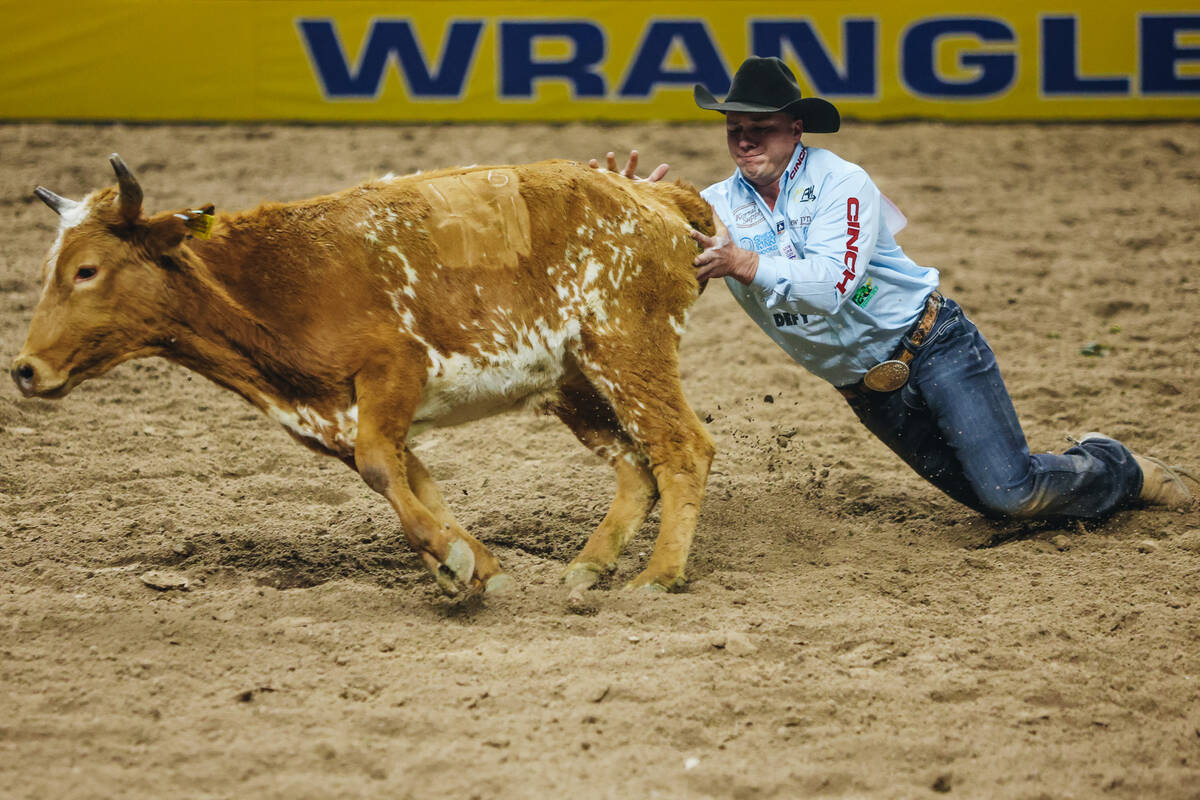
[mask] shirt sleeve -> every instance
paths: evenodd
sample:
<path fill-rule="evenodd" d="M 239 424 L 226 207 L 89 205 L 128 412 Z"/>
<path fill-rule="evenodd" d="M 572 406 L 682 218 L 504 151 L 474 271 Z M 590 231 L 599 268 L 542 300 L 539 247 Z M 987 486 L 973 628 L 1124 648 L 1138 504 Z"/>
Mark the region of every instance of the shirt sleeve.
<path fill-rule="evenodd" d="M 881 208 L 880 193 L 864 170 L 856 169 L 820 188 L 813 219 L 808 228 L 802 259 L 760 255 L 758 268 L 751 285 L 760 293 L 766 307 L 812 315 L 831 315 L 836 313 L 862 282 L 876 246 Z"/>

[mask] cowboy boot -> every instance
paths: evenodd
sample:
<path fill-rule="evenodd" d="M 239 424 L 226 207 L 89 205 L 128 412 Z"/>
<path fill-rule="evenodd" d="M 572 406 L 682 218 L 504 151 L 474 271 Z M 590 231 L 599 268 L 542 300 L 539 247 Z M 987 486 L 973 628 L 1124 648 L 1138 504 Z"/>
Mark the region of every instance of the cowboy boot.
<path fill-rule="evenodd" d="M 1200 483 L 1190 472 L 1178 466 L 1168 465 L 1158 458 L 1131 453 L 1142 472 L 1143 478 L 1142 488 L 1137 500 L 1148 505 L 1160 505 L 1170 508 L 1180 508 L 1190 505 L 1194 497 L 1185 482 L 1185 478 L 1195 482 Z M 1112 438 L 1102 433 L 1092 432 L 1082 435 L 1078 441 L 1082 443 L 1091 439 Z"/>

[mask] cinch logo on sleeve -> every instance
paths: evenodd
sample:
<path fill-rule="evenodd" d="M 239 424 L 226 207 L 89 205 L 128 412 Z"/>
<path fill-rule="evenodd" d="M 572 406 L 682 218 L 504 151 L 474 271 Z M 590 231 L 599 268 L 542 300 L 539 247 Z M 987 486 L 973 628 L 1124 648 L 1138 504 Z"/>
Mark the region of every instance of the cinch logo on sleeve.
<path fill-rule="evenodd" d="M 843 261 L 846 267 L 843 272 L 843 280 L 836 285 L 839 293 L 844 295 L 848 285 L 856 276 L 856 264 L 859 251 L 856 245 L 860 233 L 859 216 L 859 200 L 855 197 L 849 197 L 847 201 L 847 241 Z"/>

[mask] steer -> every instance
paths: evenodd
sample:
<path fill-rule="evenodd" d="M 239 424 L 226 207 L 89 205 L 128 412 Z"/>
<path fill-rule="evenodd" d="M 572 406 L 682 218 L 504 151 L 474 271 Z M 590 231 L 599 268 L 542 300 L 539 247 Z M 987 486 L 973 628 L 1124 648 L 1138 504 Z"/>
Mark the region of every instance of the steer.
<path fill-rule="evenodd" d="M 457 523 L 407 440 L 425 427 L 454 425 L 525 404 L 553 413 L 615 469 L 617 492 L 609 512 L 563 575 L 570 585 L 588 587 L 616 567 L 617 556 L 658 500 L 662 500 L 661 526 L 651 559 L 629 585 L 666 591 L 680 588 L 714 449 L 710 438 L 683 397 L 676 356 L 686 313 L 700 292 L 691 263 L 696 251 L 688 227 L 713 234 L 712 211 L 691 186 L 630 180 L 562 160 L 519 166 L 461 168 L 374 180 L 332 195 L 222 215 L 209 208 L 144 215 L 140 184 L 119 156 L 110 158 L 118 183 L 73 202 L 38 186 L 35 194 L 60 215 L 60 230 L 44 262 L 41 294 L 25 345 L 11 367 L 12 377 L 24 395 L 60 399 L 78 384 L 128 359 L 159 356 L 185 366 L 240 395 L 311 449 L 342 459 L 393 506 L 408 541 L 448 595 L 498 590 L 511 581 L 490 551 Z"/>

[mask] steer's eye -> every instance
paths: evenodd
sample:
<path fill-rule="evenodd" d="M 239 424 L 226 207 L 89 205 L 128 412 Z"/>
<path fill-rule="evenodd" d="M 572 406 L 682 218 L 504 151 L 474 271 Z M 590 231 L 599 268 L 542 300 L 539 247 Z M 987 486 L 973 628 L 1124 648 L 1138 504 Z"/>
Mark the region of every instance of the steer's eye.
<path fill-rule="evenodd" d="M 85 282 L 95 277 L 98 272 L 98 268 L 93 266 L 83 266 L 78 269 L 75 275 L 75 282 L 78 283 Z"/>

